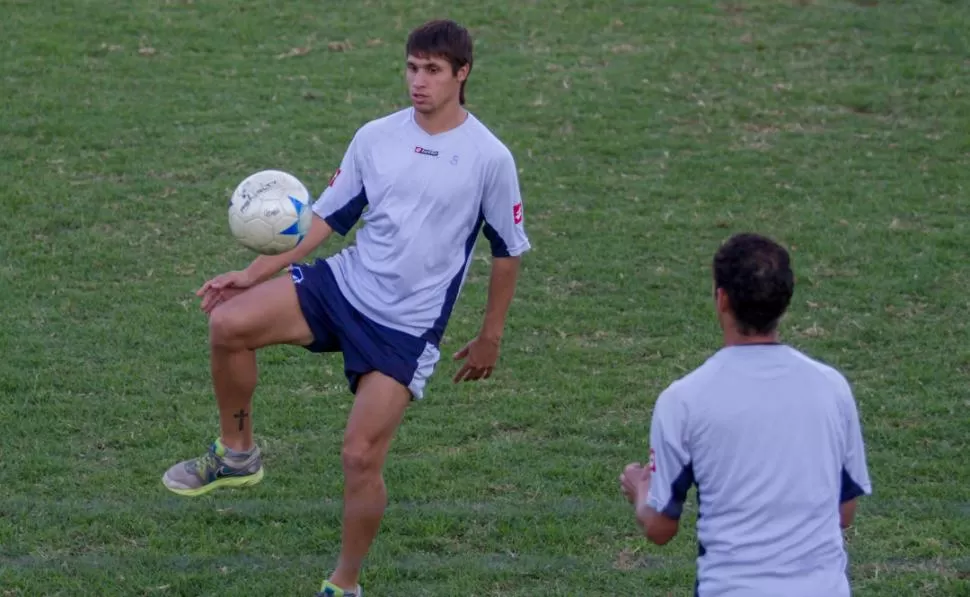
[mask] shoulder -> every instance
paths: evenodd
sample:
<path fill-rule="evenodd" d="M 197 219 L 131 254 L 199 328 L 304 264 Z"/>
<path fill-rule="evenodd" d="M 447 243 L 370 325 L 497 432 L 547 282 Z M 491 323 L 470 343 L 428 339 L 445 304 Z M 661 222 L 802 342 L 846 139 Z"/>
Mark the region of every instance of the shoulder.
<path fill-rule="evenodd" d="M 828 403 L 833 405 L 845 418 L 852 419 L 857 418 L 858 409 L 851 384 L 847 378 L 839 369 L 816 358 L 811 357 L 789 346 L 792 355 L 803 367 L 800 377 L 800 383 L 823 389 L 821 395 L 826 396 Z"/>
<path fill-rule="evenodd" d="M 686 420 L 691 412 L 702 413 L 708 409 L 703 402 L 720 395 L 715 391 L 711 391 L 729 370 L 725 368 L 723 360 L 719 358 L 720 353 L 714 353 L 701 364 L 695 368 L 672 382 L 660 393 L 654 406 L 654 415 L 668 420 L 672 419 Z"/>
<path fill-rule="evenodd" d="M 705 360 L 702 364 L 676 380 L 667 388 L 686 398 L 688 397 L 702 395 L 706 389 L 715 384 L 722 378 L 722 374 L 726 371 L 720 352 L 716 352 Z"/>
<path fill-rule="evenodd" d="M 402 109 L 371 120 L 366 122 L 357 129 L 354 135 L 354 142 L 359 145 L 362 144 L 372 144 L 386 138 L 387 135 L 407 125 L 410 117 L 410 113 L 409 109 Z"/>
<path fill-rule="evenodd" d="M 721 368 L 714 357 L 710 357 L 703 364 L 670 383 L 659 395 L 653 410 L 661 416 L 686 415 L 691 403 L 696 401 L 699 396 L 703 396 L 705 387 L 709 386 L 717 371 Z"/>
<path fill-rule="evenodd" d="M 490 165 L 500 167 L 510 165 L 514 166 L 515 162 L 514 156 L 509 148 L 491 129 L 469 111 L 467 127 L 464 131 L 466 143 L 475 148 L 483 160 Z"/>
<path fill-rule="evenodd" d="M 843 395 L 847 395 L 851 396 L 851 387 L 849 382 L 845 375 L 835 367 L 824 362 L 819 359 L 811 357 L 804 353 L 792 347 L 788 347 L 791 354 L 794 358 L 802 364 L 806 371 L 823 379 L 834 390 Z"/>

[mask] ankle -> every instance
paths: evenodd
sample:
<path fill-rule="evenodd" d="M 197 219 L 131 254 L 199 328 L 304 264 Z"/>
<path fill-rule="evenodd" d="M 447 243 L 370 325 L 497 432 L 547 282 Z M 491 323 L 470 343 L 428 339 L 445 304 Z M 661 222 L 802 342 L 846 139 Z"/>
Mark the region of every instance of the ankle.
<path fill-rule="evenodd" d="M 223 437 L 218 440 L 226 450 L 226 454 L 232 457 L 246 457 L 252 454 L 257 448 L 255 442 L 251 439 L 247 441 L 240 438 L 227 439 Z"/>
<path fill-rule="evenodd" d="M 348 574 L 342 574 L 339 569 L 333 573 L 328 580 L 332 584 L 345 591 L 356 591 L 358 587 L 358 580 L 357 576 L 352 576 Z"/>

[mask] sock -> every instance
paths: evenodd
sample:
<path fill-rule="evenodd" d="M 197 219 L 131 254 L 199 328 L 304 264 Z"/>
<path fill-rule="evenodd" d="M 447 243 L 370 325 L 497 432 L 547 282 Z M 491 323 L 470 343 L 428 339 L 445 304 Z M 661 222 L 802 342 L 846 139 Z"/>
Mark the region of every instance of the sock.
<path fill-rule="evenodd" d="M 224 456 L 227 460 L 238 463 L 242 463 L 250 459 L 257 451 L 258 447 L 254 445 L 249 451 L 242 452 L 231 449 L 220 441 L 218 442 L 224 451 Z"/>

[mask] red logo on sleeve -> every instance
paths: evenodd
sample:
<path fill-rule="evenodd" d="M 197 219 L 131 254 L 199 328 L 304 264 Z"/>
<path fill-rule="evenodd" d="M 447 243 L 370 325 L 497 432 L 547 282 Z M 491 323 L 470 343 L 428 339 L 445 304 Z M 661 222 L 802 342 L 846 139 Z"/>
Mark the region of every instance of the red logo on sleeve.
<path fill-rule="evenodd" d="M 329 187 L 333 187 L 334 184 L 341 171 L 340 167 L 339 169 L 338 167 L 332 176 L 328 184 Z"/>
<path fill-rule="evenodd" d="M 655 452 L 652 447 L 650 450 L 649 467 L 650 472 L 656 472 Z"/>
<path fill-rule="evenodd" d="M 513 218 L 515 224 L 520 224 L 523 220 L 523 207 L 521 202 L 513 205 Z"/>

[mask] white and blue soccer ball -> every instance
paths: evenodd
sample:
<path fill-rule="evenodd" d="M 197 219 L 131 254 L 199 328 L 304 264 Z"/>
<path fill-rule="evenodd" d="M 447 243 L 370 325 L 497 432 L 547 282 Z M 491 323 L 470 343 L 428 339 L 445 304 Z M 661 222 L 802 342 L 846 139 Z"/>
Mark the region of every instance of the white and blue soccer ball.
<path fill-rule="evenodd" d="M 297 247 L 309 229 L 312 218 L 310 193 L 299 179 L 289 173 L 277 170 L 263 170 L 250 175 L 239 184 L 231 195 L 228 211 L 230 231 L 234 238 L 244 246 L 260 254 L 271 255 L 282 253 Z"/>

